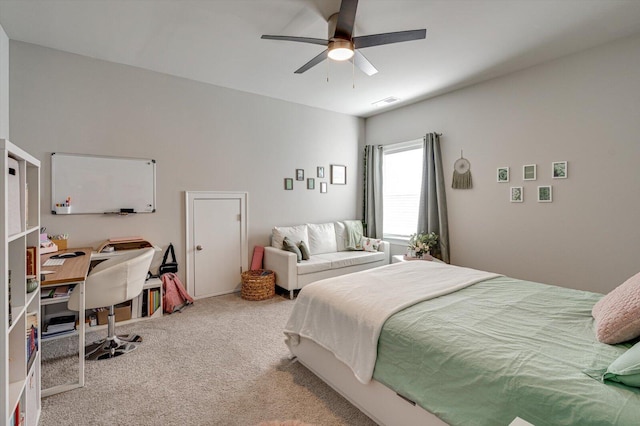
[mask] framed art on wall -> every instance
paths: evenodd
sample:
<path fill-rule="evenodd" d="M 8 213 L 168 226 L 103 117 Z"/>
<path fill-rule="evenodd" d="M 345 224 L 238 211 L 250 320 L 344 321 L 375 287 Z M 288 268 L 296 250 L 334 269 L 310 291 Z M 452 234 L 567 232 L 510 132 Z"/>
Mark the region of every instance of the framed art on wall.
<path fill-rule="evenodd" d="M 509 182 L 509 167 L 499 167 L 497 170 L 497 182 L 503 183 L 504 182 Z"/>
<path fill-rule="evenodd" d="M 326 193 L 327 191 L 327 183 L 325 182 L 321 182 L 320 185 L 320 193 Z"/>
<path fill-rule="evenodd" d="M 552 202 L 552 186 L 538 186 L 538 202 Z"/>
<path fill-rule="evenodd" d="M 511 187 L 510 190 L 510 201 L 513 203 L 521 203 L 524 201 L 523 198 L 523 187 Z"/>
<path fill-rule="evenodd" d="M 304 181 L 304 169 L 296 169 L 296 180 L 300 181 Z"/>
<path fill-rule="evenodd" d="M 530 165 L 524 165 L 523 168 L 523 180 L 536 180 L 537 178 L 537 166 L 534 164 Z"/>
<path fill-rule="evenodd" d="M 552 165 L 552 178 L 557 179 L 564 179 L 568 177 L 567 162 L 568 161 L 560 161 L 558 162 L 553 162 Z"/>
<path fill-rule="evenodd" d="M 293 190 L 293 178 L 285 178 L 284 181 L 284 189 L 287 190 Z"/>
<path fill-rule="evenodd" d="M 311 190 L 315 189 L 315 179 L 313 178 L 308 178 L 307 181 L 307 189 Z"/>
<path fill-rule="evenodd" d="M 324 178 L 325 176 L 324 167 L 320 166 L 318 166 L 317 169 L 317 178 Z"/>
<path fill-rule="evenodd" d="M 331 177 L 330 175 L 331 184 L 338 185 L 346 185 L 346 166 L 342 165 L 330 165 L 331 171 L 330 169 Z"/>

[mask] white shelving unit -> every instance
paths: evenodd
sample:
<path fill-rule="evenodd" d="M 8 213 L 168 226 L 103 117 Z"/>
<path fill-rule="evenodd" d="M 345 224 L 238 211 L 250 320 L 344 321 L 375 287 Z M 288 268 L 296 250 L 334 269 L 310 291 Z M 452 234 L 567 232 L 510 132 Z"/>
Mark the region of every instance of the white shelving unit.
<path fill-rule="evenodd" d="M 37 426 L 41 411 L 40 390 L 40 348 L 29 367 L 27 357 L 27 317 L 34 317 L 39 334 L 41 328 L 40 319 L 40 300 L 39 289 L 27 294 L 27 247 L 35 247 L 35 276 L 39 277 L 40 183 L 40 161 L 30 155 L 7 140 L 0 139 L 2 171 L 0 178 L 0 200 L 2 200 L 2 218 L 0 222 L 0 277 L 1 284 L 0 299 L 2 306 L 0 313 L 0 362 L 3 366 L 0 370 L 0 424 L 11 425 L 19 425 L 22 416 L 26 426 Z"/>

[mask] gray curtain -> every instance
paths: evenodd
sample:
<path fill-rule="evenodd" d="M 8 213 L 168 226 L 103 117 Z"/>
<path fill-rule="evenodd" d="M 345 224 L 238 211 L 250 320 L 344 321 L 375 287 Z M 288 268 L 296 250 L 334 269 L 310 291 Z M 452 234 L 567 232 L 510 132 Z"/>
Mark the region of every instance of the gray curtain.
<path fill-rule="evenodd" d="M 363 204 L 363 219 L 366 225 L 366 236 L 373 238 L 382 238 L 383 232 L 382 226 L 383 222 L 382 202 L 383 198 L 382 193 L 382 180 L 383 176 L 382 159 L 382 147 L 378 145 L 366 145 L 364 152 L 364 183 L 363 187 L 364 191 Z"/>
<path fill-rule="evenodd" d="M 441 150 L 440 147 L 440 135 L 436 133 L 430 133 L 425 136 L 423 144 L 424 152 L 422 182 L 422 187 L 420 199 L 418 224 L 417 233 L 434 232 L 439 236 L 440 250 L 443 262 L 449 263 L 449 249 L 448 222 L 445 189 L 445 181 L 443 176 Z"/>

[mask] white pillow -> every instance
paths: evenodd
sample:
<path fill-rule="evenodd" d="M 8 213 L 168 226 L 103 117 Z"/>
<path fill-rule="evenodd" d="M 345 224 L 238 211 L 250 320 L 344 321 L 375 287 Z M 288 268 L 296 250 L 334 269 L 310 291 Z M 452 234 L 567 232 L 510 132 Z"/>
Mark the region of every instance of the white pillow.
<path fill-rule="evenodd" d="M 334 224 L 335 232 L 335 236 L 337 248 L 337 251 L 346 251 L 346 228 L 343 222 L 335 222 Z"/>
<path fill-rule="evenodd" d="M 283 227 L 274 227 L 272 230 L 272 240 L 271 245 L 276 248 L 283 249 L 283 243 L 284 237 L 289 237 L 295 244 L 299 244 L 303 240 L 307 246 L 309 246 L 309 242 L 307 225 L 297 225 L 299 226 Z"/>
<path fill-rule="evenodd" d="M 382 240 L 381 239 L 377 239 L 366 237 L 363 236 L 361 240 L 361 245 L 364 251 L 372 252 L 376 252 L 379 251 L 379 248 L 382 242 Z"/>
<path fill-rule="evenodd" d="M 326 223 L 322 224 L 307 224 L 308 230 L 309 243 L 308 245 L 311 255 L 326 253 L 332 253 L 337 252 L 336 235 L 334 225 L 333 223 Z"/>

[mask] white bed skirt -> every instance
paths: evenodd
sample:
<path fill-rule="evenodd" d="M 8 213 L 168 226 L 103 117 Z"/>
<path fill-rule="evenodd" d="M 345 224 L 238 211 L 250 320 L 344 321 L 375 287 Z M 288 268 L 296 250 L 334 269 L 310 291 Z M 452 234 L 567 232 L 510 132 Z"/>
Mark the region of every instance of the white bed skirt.
<path fill-rule="evenodd" d="M 442 426 L 447 424 L 433 414 L 399 396 L 392 390 L 379 382 L 372 380 L 366 385 L 359 382 L 351 370 L 330 352 L 308 339 L 300 338 L 300 344 L 291 348 L 298 361 L 329 385 L 378 424 L 388 426 Z"/>

